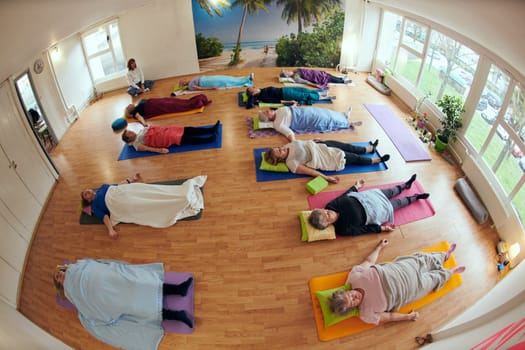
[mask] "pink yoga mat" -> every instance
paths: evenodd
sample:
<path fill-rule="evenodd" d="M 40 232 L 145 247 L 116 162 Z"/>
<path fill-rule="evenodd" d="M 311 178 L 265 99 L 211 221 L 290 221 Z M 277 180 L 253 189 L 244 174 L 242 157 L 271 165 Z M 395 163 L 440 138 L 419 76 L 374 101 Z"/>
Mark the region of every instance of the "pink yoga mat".
<path fill-rule="evenodd" d="M 423 200 L 419 200 L 407 206 L 394 211 L 394 225 L 400 225 L 423 219 L 434 215 L 435 211 L 429 199 L 425 199 Z M 308 197 L 309 206 L 311 210 L 317 208 L 324 208 L 328 202 L 344 193 L 347 190 L 336 190 L 338 191 L 322 192 Z M 408 196 L 420 193 L 424 193 L 425 191 L 419 182 L 416 180 L 412 185 L 410 189 L 403 191 L 399 196 Z M 359 191 L 375 188 L 388 188 L 403 183 L 401 182 L 376 186 L 364 187 Z"/>

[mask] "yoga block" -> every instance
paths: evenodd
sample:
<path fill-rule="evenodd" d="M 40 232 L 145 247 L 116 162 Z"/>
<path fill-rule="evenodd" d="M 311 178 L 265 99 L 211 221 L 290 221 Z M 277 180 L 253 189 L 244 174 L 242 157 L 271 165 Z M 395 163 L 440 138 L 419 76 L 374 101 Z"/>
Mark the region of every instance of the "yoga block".
<path fill-rule="evenodd" d="M 307 191 L 314 195 L 320 192 L 328 186 L 328 182 L 323 178 L 321 176 L 317 176 L 317 177 L 307 183 L 306 187 Z"/>
<path fill-rule="evenodd" d="M 489 216 L 487 211 L 483 204 L 469 184 L 465 178 L 459 178 L 456 182 L 454 187 L 456 191 L 468 208 L 475 219 L 479 224 L 483 224 L 487 221 Z"/>

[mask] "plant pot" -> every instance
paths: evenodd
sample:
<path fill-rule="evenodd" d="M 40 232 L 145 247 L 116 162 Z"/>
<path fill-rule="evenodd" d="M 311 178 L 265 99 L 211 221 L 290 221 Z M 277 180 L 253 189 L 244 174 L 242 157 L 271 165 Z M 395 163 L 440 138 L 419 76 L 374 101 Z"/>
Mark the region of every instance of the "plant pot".
<path fill-rule="evenodd" d="M 437 135 L 435 140 L 435 144 L 434 149 L 438 152 L 443 152 L 446 148 L 448 145 L 449 144 L 445 142 L 439 137 L 441 136 Z"/>

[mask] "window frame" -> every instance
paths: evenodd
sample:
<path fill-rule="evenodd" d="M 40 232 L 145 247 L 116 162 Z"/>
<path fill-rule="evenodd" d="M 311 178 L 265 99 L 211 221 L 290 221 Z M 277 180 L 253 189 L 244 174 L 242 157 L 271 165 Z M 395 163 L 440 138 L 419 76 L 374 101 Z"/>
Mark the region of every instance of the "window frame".
<path fill-rule="evenodd" d="M 376 50 L 373 62 L 373 69 L 382 68 L 390 70 L 393 77 L 402 88 L 415 100 L 426 93 L 420 86 L 432 35 L 434 31 L 439 35 L 443 35 L 461 45 L 454 59 L 458 61 L 462 57 L 459 53 L 465 48 L 469 49 L 479 57 L 475 69 L 466 69 L 467 73 L 472 75 L 468 88 L 462 95 L 466 111 L 463 119 L 464 125 L 458 135 L 458 140 L 486 178 L 491 183 L 498 184 L 494 190 L 505 208 L 513 208 L 521 222 L 525 222 L 525 210 L 518 211 L 513 202 L 518 194 L 524 190 L 525 182 L 525 168 L 513 187 L 507 185 L 507 191 L 500 182 L 497 172 L 504 158 L 512 157 L 513 146 L 517 145 L 525 153 L 525 140 L 520 137 L 520 131 L 515 131 L 513 127 L 505 121 L 505 115 L 515 88 L 525 86 L 525 77 L 507 64 L 504 60 L 460 34 L 431 21 L 420 18 L 415 19 L 409 14 L 390 8 L 383 8 L 380 15 L 379 34 L 376 40 Z M 491 129 L 485 139 L 479 152 L 465 136 L 467 130 L 471 123 L 479 122 L 479 118 L 474 118 L 477 105 L 481 99 L 489 78 L 488 74 L 489 68 L 493 65 L 504 72 L 510 79 L 507 89 L 502 96 L 500 110 Z M 384 19 L 386 12 L 400 17 L 402 31 L 396 47 L 389 48 L 394 54 L 392 61 L 388 66 L 378 57 L 378 53 L 384 51 L 381 46 L 385 44 L 381 38 L 384 28 Z M 397 71 L 401 47 L 405 52 L 421 58 L 422 62 L 420 65 L 415 84 L 409 81 Z M 426 28 L 426 35 L 422 54 L 403 43 L 403 39 L 407 22 L 413 22 Z M 491 167 L 484 161 L 483 156 L 492 141 L 492 137 L 499 137 L 496 134 L 498 126 L 509 135 L 497 161 Z M 433 101 L 427 100 L 424 106 L 436 116 L 443 114 Z M 463 61 L 454 63 L 462 70 L 466 68 L 460 63 L 467 64 Z M 525 161 L 525 154 L 521 159 Z"/>
<path fill-rule="evenodd" d="M 118 29 L 118 33 L 122 51 L 122 57 L 125 57 L 124 52 L 120 38 L 120 30 L 118 18 L 114 18 L 96 25 L 80 33 L 80 40 L 84 56 L 85 57 L 89 73 L 93 82 L 97 84 L 111 79 L 117 75 L 120 75 L 127 70 L 127 67 L 119 69 L 116 51 L 111 35 L 110 28 L 111 25 L 116 25 Z M 107 54 L 111 52 L 111 56 L 114 70 L 111 74 L 106 74 L 102 77 L 96 79 L 92 67 L 91 61 Z M 88 54 L 87 46 L 85 40 L 88 36 L 102 29 L 106 34 L 108 47 L 91 54 Z"/>

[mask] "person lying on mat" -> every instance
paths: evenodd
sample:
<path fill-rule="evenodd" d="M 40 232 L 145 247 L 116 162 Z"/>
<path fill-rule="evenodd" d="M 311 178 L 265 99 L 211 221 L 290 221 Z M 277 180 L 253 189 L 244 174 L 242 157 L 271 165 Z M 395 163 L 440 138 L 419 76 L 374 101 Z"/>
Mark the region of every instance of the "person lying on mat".
<path fill-rule="evenodd" d="M 131 179 L 127 178 L 122 184 L 104 184 L 97 189 L 87 189 L 81 192 L 82 206 L 86 211 L 88 207 L 94 215 L 103 221 L 110 237 L 114 239 L 119 238 L 114 226 L 121 222 L 149 226 L 159 228 L 168 227 L 175 224 L 178 220 L 198 214 L 205 205 L 201 189 L 207 179 L 205 175 L 192 178 L 179 185 L 163 185 L 142 183 L 142 178 L 138 172 Z"/>
<path fill-rule="evenodd" d="M 171 310 L 163 308 L 162 298 L 166 295 L 174 295 L 185 296 L 193 282 L 192 276 L 180 284 L 164 284 L 164 267 L 162 263 L 154 263 L 138 265 L 132 265 L 125 262 L 110 260 L 81 259 L 74 263 L 66 265 L 58 265 L 53 275 L 53 281 L 58 295 L 72 303 L 78 311 L 78 316 L 82 325 L 91 335 L 104 342 L 120 348 L 131 349 L 156 349 L 163 336 L 162 320 L 175 320 L 185 323 L 188 327 L 193 328 L 192 316 L 187 314 L 184 310 Z"/>
<path fill-rule="evenodd" d="M 240 77 L 225 75 L 204 75 L 195 77 L 191 79 L 185 79 L 179 81 L 179 88 L 186 88 L 191 91 L 209 90 L 213 90 L 236 87 L 248 87 L 253 85 L 254 73 L 249 74 L 251 75 Z"/>
<path fill-rule="evenodd" d="M 270 86 L 265 88 L 249 87 L 246 91 L 248 98 L 246 105 L 246 109 L 251 109 L 260 102 L 271 103 L 290 104 L 295 105 L 299 104 L 304 105 L 310 105 L 319 100 L 332 100 L 336 98 L 336 96 L 328 96 L 325 92 L 313 90 L 302 87 L 274 87 Z"/>
<path fill-rule="evenodd" d="M 212 101 L 207 98 L 205 94 L 200 94 L 187 99 L 179 98 L 175 97 L 159 98 L 142 99 L 137 105 L 131 104 L 128 105 L 125 110 L 125 115 L 129 118 L 137 119 L 142 125 L 147 126 L 146 120 L 153 117 L 166 114 L 189 111 L 209 105 Z"/>
<path fill-rule="evenodd" d="M 127 144 L 134 147 L 138 151 L 145 151 L 161 153 L 165 154 L 169 153 L 169 147 L 173 145 L 193 145 L 211 143 L 216 141 L 220 120 L 214 126 L 204 127 L 185 127 L 176 125 L 166 126 L 147 126 L 143 128 L 137 133 L 131 130 L 126 129 L 122 134 L 122 140 Z"/>
<path fill-rule="evenodd" d="M 289 141 L 295 141 L 295 132 L 299 133 L 314 132 L 327 132 L 341 129 L 354 128 L 362 124 L 360 121 L 356 122 L 350 122 L 351 107 L 344 113 L 325 108 L 313 107 L 298 107 L 293 106 L 289 107 L 283 107 L 276 109 L 266 109 L 258 111 L 259 121 L 266 122 L 273 122 L 273 128 L 280 133 L 287 137 Z"/>
<path fill-rule="evenodd" d="M 355 308 L 359 308 L 359 316 L 365 323 L 376 324 L 383 322 L 387 322 L 411 320 L 415 320 L 419 317 L 419 313 L 414 311 L 404 314 L 395 312 L 401 307 L 422 298 L 430 292 L 441 288 L 454 273 L 461 273 L 465 271 L 464 266 L 447 269 L 443 268 L 443 262 L 447 260 L 455 249 L 457 244 L 452 244 L 448 252 L 431 252 L 427 253 L 417 252 L 412 255 L 397 257 L 393 262 L 376 264 L 379 254 L 389 242 L 384 238 L 367 257 L 362 263 L 352 268 L 347 277 L 346 284 L 351 284 L 352 289 L 347 291 L 341 290 L 337 291 L 330 297 L 329 301 L 332 312 L 342 315 L 347 314 Z"/>
<path fill-rule="evenodd" d="M 361 179 L 347 191 L 327 204 L 324 209 L 314 209 L 309 218 L 310 224 L 316 228 L 324 229 L 333 223 L 337 235 L 348 236 L 353 236 L 370 233 L 390 232 L 394 230 L 394 211 L 411 204 L 420 199 L 425 199 L 429 197 L 428 193 L 417 194 L 412 196 L 390 199 L 400 194 L 405 190 L 410 189 L 413 183 L 417 179 L 415 173 L 407 182 L 390 188 L 380 189 L 371 189 L 359 192 L 357 191 L 364 186 L 365 181 Z"/>
<path fill-rule="evenodd" d="M 292 71 L 283 69 L 279 76 L 282 78 L 289 78 L 293 79 L 295 83 L 310 85 L 311 86 L 322 89 L 327 89 L 329 83 L 344 84 L 353 82 L 347 76 L 341 77 L 332 75 L 324 71 L 320 70 L 308 69 L 302 68 L 298 68 Z"/>
<path fill-rule="evenodd" d="M 371 158 L 361 155 L 367 153 L 374 153 L 378 144 L 378 140 L 368 146 L 359 146 L 332 140 L 322 141 L 317 139 L 310 141 L 295 140 L 281 147 L 274 147 L 265 152 L 265 159 L 269 164 L 276 165 L 280 162 L 285 162 L 290 171 L 294 173 L 308 175 L 314 177 L 320 176 L 331 183 L 339 183 L 339 176 L 326 176 L 318 170 L 333 171 L 338 171 L 343 169 L 349 164 L 368 165 L 388 161 L 390 157 L 388 154 L 378 157 Z"/>

